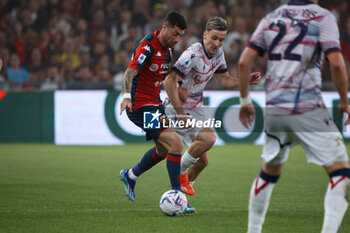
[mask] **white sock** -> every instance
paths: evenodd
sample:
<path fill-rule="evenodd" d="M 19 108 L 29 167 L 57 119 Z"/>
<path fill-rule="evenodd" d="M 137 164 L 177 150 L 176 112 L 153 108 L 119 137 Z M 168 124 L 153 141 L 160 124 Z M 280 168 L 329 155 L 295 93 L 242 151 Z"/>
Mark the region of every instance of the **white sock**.
<path fill-rule="evenodd" d="M 254 180 L 250 193 L 249 205 L 248 228 L 248 233 L 261 233 L 263 224 L 265 219 L 265 217 L 269 204 L 270 199 L 275 183 L 271 183 L 267 182 L 259 176 Z"/>
<path fill-rule="evenodd" d="M 190 181 L 190 184 L 193 188 L 193 186 L 195 182 L 196 181 Z"/>
<path fill-rule="evenodd" d="M 181 174 L 185 174 L 192 165 L 197 162 L 199 158 L 195 158 L 189 154 L 187 150 L 186 151 L 183 156 L 182 154 L 181 163 Z"/>
<path fill-rule="evenodd" d="M 138 176 L 137 176 L 133 173 L 132 169 L 129 169 L 128 174 L 129 178 L 135 181 L 137 180 Z"/>
<path fill-rule="evenodd" d="M 336 176 L 331 178 L 331 182 L 329 183 L 325 197 L 324 204 L 324 209 L 325 209 L 323 225 L 322 229 L 322 233 L 336 233 L 341 223 L 348 206 L 348 201 L 347 201 L 350 185 L 350 179 L 343 176 Z"/>

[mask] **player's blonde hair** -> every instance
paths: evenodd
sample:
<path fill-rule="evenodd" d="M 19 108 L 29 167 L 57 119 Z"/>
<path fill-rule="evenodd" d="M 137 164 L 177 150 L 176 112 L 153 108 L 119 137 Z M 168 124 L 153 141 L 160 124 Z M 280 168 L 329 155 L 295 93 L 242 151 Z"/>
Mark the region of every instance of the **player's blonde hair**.
<path fill-rule="evenodd" d="M 207 22 L 206 27 L 206 31 L 216 30 L 223 31 L 227 31 L 227 21 L 221 17 L 214 17 Z"/>

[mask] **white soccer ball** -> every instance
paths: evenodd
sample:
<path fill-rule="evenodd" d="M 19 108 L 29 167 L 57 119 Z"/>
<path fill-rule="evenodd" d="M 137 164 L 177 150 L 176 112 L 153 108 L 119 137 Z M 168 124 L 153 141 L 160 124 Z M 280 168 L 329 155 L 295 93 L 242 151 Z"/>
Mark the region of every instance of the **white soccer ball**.
<path fill-rule="evenodd" d="M 163 194 L 160 200 L 160 208 L 163 213 L 168 216 L 179 216 L 183 215 L 187 207 L 187 199 L 185 195 L 181 191 L 175 190 L 169 190 Z"/>

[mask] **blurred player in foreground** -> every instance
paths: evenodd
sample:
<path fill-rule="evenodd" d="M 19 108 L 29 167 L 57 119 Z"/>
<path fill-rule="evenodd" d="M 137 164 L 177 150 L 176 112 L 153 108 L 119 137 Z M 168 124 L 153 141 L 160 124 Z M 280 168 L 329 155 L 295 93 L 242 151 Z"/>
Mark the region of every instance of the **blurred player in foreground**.
<path fill-rule="evenodd" d="M 318 1 L 294 0 L 280 7 L 263 18 L 253 34 L 247 47 L 240 58 L 238 75 L 241 97 L 240 120 L 248 129 L 255 119 L 255 111 L 249 95 L 249 73 L 253 63 L 258 56 L 268 51 L 268 59 L 266 81 L 265 142 L 262 155 L 263 161 L 262 169 L 259 176 L 254 180 L 250 193 L 248 225 L 248 233 L 261 233 L 273 188 L 278 180 L 291 148 L 296 144 L 300 144 L 304 150 L 308 162 L 323 166 L 329 175 L 330 179 L 324 202 L 325 213 L 323 222 L 322 233 L 333 233 L 337 232 L 348 206 L 348 196 L 350 184 L 350 172 L 347 152 L 341 135 L 324 105 L 321 94 L 321 69 L 324 56 L 329 60 L 333 80 L 340 96 L 339 110 L 341 118 L 345 113 L 350 114 L 347 95 L 348 87 L 348 82 L 343 58 L 340 52 L 339 33 L 335 17 L 331 12 L 318 6 Z M 349 117 L 344 124 L 350 124 Z"/>
<path fill-rule="evenodd" d="M 208 119 L 203 108 L 203 90 L 212 77 L 216 77 L 224 88 L 232 88 L 237 87 L 238 79 L 229 76 L 223 50 L 221 47 L 227 35 L 227 23 L 222 17 L 215 17 L 207 22 L 206 29 L 203 34 L 203 40 L 192 45 L 185 51 L 181 55 L 172 69 L 171 73 L 167 77 L 164 84 L 168 97 L 165 101 L 165 111 L 169 120 L 175 120 L 190 121 L 189 117 L 196 120 L 204 121 Z M 199 174 L 208 164 L 208 151 L 214 144 L 216 140 L 216 135 L 212 128 L 204 127 L 199 128 L 197 127 L 183 128 L 177 127 L 176 131 L 188 146 L 188 148 L 182 156 L 181 163 L 181 173 L 180 178 L 182 191 L 192 196 L 195 192 L 191 184 L 197 178 Z M 256 84 L 260 79 L 260 73 L 252 73 L 252 84 Z M 181 87 L 177 88 L 180 81 Z"/>
<path fill-rule="evenodd" d="M 155 141 L 155 147 L 148 150 L 137 164 L 131 169 L 124 169 L 120 171 L 120 176 L 124 184 L 126 194 L 131 201 L 135 201 L 135 195 L 134 190 L 137 178 L 156 164 L 167 157 L 167 167 L 172 189 L 181 190 L 181 185 L 179 181 L 181 156 L 183 145 L 180 137 L 176 134 L 172 128 L 164 128 L 160 121 L 161 117 L 164 113 L 164 107 L 159 97 L 161 85 L 168 71 L 172 57 L 172 49 L 182 37 L 186 28 L 186 22 L 183 16 L 176 12 L 168 14 L 162 26 L 161 30 L 148 35 L 140 42 L 134 51 L 132 59 L 125 73 L 123 83 L 123 93 L 124 97 L 120 107 L 120 114 L 126 109 L 126 113 L 131 121 L 146 132 L 146 139 Z M 153 128 L 148 126 L 145 121 L 147 113 L 151 117 L 148 123 L 154 124 L 159 123 Z"/>

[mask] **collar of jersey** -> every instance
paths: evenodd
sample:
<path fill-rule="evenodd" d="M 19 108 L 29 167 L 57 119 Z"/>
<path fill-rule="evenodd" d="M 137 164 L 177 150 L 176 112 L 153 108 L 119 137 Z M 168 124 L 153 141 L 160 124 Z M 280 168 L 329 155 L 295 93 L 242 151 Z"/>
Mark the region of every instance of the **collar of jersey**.
<path fill-rule="evenodd" d="M 153 34 L 156 39 L 161 46 L 166 52 L 168 50 L 162 45 L 157 36 L 158 36 L 160 32 L 161 31 L 157 30 L 156 31 L 155 30 Z"/>
<path fill-rule="evenodd" d="M 293 0 L 289 2 L 288 5 L 304 5 L 313 4 L 315 3 L 309 0 Z"/>
<path fill-rule="evenodd" d="M 203 39 L 199 42 L 202 44 L 203 48 L 203 50 L 208 59 L 212 59 L 213 57 L 214 56 L 210 57 L 205 50 Z"/>

